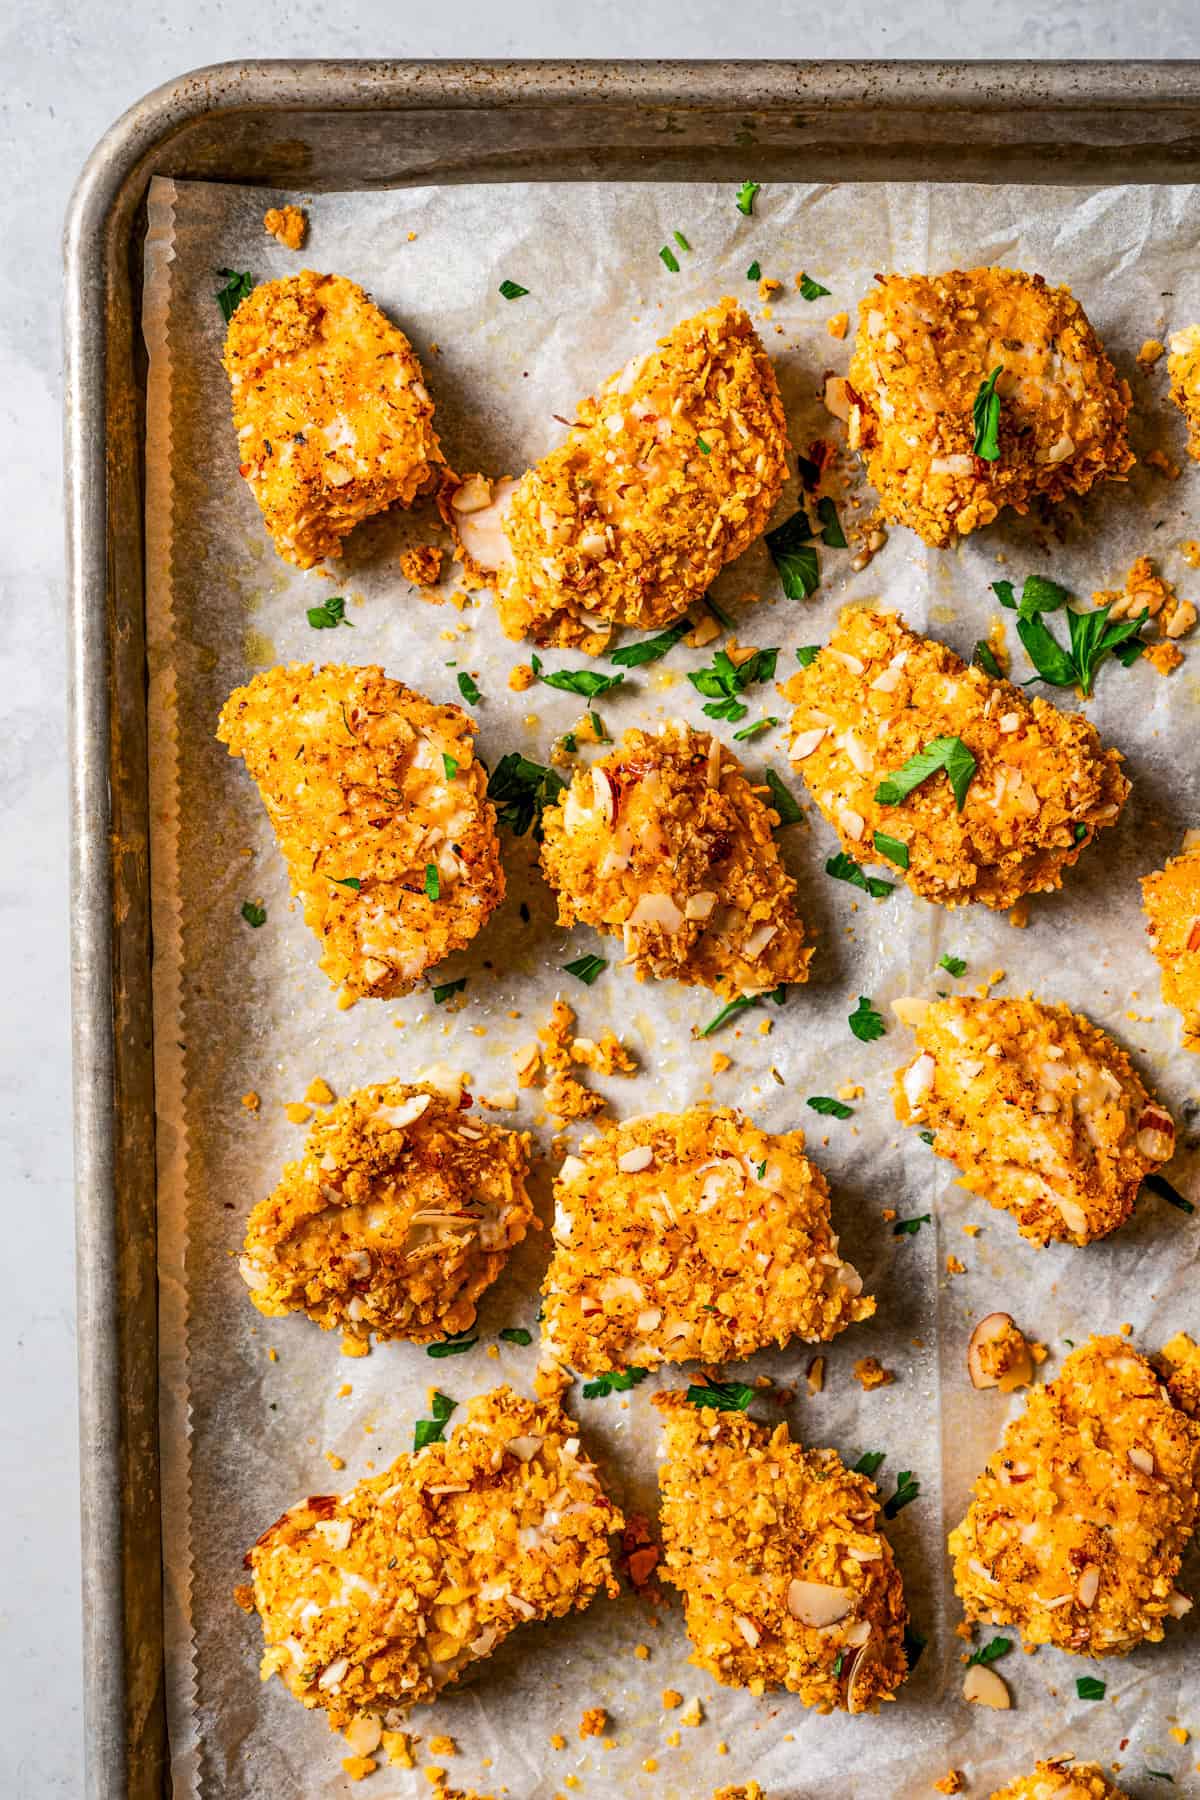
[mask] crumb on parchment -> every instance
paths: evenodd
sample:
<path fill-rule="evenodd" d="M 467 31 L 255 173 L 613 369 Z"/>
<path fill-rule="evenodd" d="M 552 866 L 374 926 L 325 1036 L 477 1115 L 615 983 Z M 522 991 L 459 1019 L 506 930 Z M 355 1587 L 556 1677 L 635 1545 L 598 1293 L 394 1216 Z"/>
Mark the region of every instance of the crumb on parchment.
<path fill-rule="evenodd" d="M 581 1083 L 573 1072 L 574 1067 L 584 1067 L 605 1076 L 635 1074 L 637 1061 L 610 1029 L 605 1029 L 596 1040 L 575 1035 L 576 1014 L 566 1001 L 556 996 L 546 1023 L 538 1030 L 537 1041 L 514 1052 L 514 1066 L 520 1088 L 527 1088 L 537 1083 L 540 1073 L 547 1111 L 560 1122 L 589 1117 L 605 1109 L 605 1096 Z"/>
<path fill-rule="evenodd" d="M 404 551 L 399 558 L 400 571 L 407 580 L 421 588 L 436 586 L 440 582 L 444 553 L 441 548 L 432 544 L 423 544 Z"/>
<path fill-rule="evenodd" d="M 1077 1763 L 1070 1757 L 1038 1762 L 1033 1773 L 1019 1778 L 993 1794 L 990 1800 L 1127 1800 L 1126 1794 L 1112 1783 L 1097 1763 Z"/>
<path fill-rule="evenodd" d="M 264 230 L 286 248 L 295 251 L 301 249 L 307 236 L 308 220 L 306 212 L 292 204 L 286 204 L 281 208 L 269 208 L 264 215 L 263 222 Z"/>
<path fill-rule="evenodd" d="M 1180 1011 L 1184 1048 L 1200 1054 L 1200 835 L 1190 834 L 1181 852 L 1141 880 L 1150 949 L 1160 965 L 1162 1000 Z"/>
<path fill-rule="evenodd" d="M 605 1707 L 595 1706 L 585 1709 L 580 1719 L 578 1730 L 579 1739 L 583 1740 L 603 1735 L 607 1727 L 608 1715 Z"/>
<path fill-rule="evenodd" d="M 894 1373 L 886 1368 L 874 1357 L 866 1357 L 856 1361 L 853 1367 L 854 1377 L 866 1392 L 892 1383 L 895 1379 Z"/>
<path fill-rule="evenodd" d="M 1109 605 L 1109 619 L 1115 621 L 1140 615 L 1154 623 L 1160 638 L 1177 639 L 1189 633 L 1197 623 L 1197 608 L 1191 601 L 1178 599 L 1172 584 L 1156 572 L 1154 564 L 1149 556 L 1141 555 L 1132 564 L 1126 576 L 1124 590 L 1099 590 L 1092 594 L 1096 606 Z"/>

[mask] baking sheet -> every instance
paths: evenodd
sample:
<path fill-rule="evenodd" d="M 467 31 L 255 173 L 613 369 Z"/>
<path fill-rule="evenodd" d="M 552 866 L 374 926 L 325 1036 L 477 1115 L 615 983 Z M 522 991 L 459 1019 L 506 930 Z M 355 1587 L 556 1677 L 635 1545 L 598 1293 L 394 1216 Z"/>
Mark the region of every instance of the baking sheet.
<path fill-rule="evenodd" d="M 1168 681 L 1144 664 L 1105 668 L 1087 710 L 1124 752 L 1135 787 L 1119 824 L 1070 877 L 1066 894 L 1033 901 L 1030 924 L 927 906 L 902 889 L 875 903 L 823 876 L 835 843 L 814 809 L 782 838 L 805 916 L 820 935 L 811 981 L 781 1009 L 750 1013 L 699 1046 L 690 1036 L 719 1004 L 700 990 L 641 984 L 586 929 L 564 934 L 526 840 L 505 838 L 509 899 L 474 946 L 438 972 L 470 979 L 459 1010 L 427 992 L 338 1011 L 286 878 L 253 785 L 212 736 L 220 705 L 256 669 L 291 660 L 368 661 L 444 700 L 457 699 L 456 671 L 467 668 L 484 696 L 476 709 L 484 758 L 515 749 L 543 761 L 582 703 L 540 685 L 522 695 L 506 685 L 528 648 L 507 642 L 484 598 L 460 612 L 421 598 L 398 573 L 397 556 L 438 534 L 430 514 L 369 522 L 353 538 L 333 581 L 284 566 L 238 473 L 214 295 L 220 267 L 249 268 L 260 280 L 306 266 L 338 271 L 364 283 L 422 356 L 449 460 L 458 468 L 516 473 L 559 438 L 577 397 L 673 323 L 728 291 L 749 303 L 776 361 L 795 445 L 832 432 L 816 395 L 850 345 L 830 339 L 825 320 L 855 304 L 876 271 L 1011 263 L 1072 283 L 1138 401 L 1134 445 L 1162 446 L 1182 461 L 1183 423 L 1165 401 L 1165 365 L 1147 378 L 1132 359 L 1145 336 L 1200 317 L 1195 190 L 830 186 L 765 189 L 751 220 L 733 206 L 733 185 L 523 185 L 410 189 L 391 193 L 275 196 L 234 187 L 155 180 L 150 196 L 144 326 L 150 353 L 147 512 L 168 1712 L 177 1793 L 229 1797 L 351 1792 L 343 1749 L 274 1682 L 260 1687 L 257 1622 L 232 1604 L 243 1551 L 294 1498 L 344 1487 L 409 1446 L 433 1384 L 461 1400 L 503 1379 L 528 1388 L 537 1348 L 517 1349 L 496 1334 L 505 1324 L 532 1328 L 548 1235 L 533 1238 L 483 1301 L 478 1349 L 449 1362 L 404 1344 L 378 1347 L 367 1360 L 346 1361 L 335 1339 L 300 1318 L 266 1322 L 251 1307 L 235 1269 L 249 1206 L 269 1191 L 304 1130 L 283 1114 L 319 1074 L 337 1091 L 449 1060 L 473 1076 L 477 1094 L 514 1088 L 510 1052 L 530 1040 L 561 987 L 577 1010 L 581 1031 L 613 1026 L 638 1054 L 636 1080 L 601 1082 L 620 1116 L 706 1099 L 739 1104 L 773 1130 L 803 1125 L 832 1189 L 844 1249 L 879 1299 L 877 1318 L 828 1346 L 825 1391 L 783 1409 L 797 1435 L 843 1452 L 884 1449 L 883 1492 L 904 1467 L 922 1484 L 890 1530 L 925 1653 L 898 1702 L 873 1719 L 811 1716 L 788 1694 L 756 1700 L 713 1683 L 690 1664 L 676 1600 L 627 1596 L 553 1626 L 518 1631 L 470 1680 L 410 1721 L 457 1740 L 451 1781 L 535 1800 L 570 1791 L 593 1795 L 707 1796 L 718 1783 L 756 1777 L 775 1800 L 924 1796 L 952 1764 L 984 1795 L 1040 1755 L 1072 1751 L 1122 1765 L 1133 1794 L 1160 1790 L 1148 1769 L 1168 1771 L 1186 1792 L 1195 1749 L 1174 1743 L 1173 1723 L 1200 1727 L 1196 1616 L 1172 1626 L 1165 1643 L 1103 1667 L 1109 1698 L 1097 1705 L 1075 1699 L 1075 1677 L 1092 1666 L 1047 1650 L 1001 1663 L 1016 1711 L 993 1715 L 959 1698 L 959 1615 L 945 1566 L 945 1532 L 1017 1401 L 976 1393 L 965 1382 L 964 1346 L 973 1322 L 997 1306 L 1050 1347 L 1047 1376 L 1088 1331 L 1133 1326 L 1133 1342 L 1152 1349 L 1177 1327 L 1200 1327 L 1194 1297 L 1200 1222 L 1148 1197 L 1120 1234 L 1089 1248 L 1036 1251 L 1008 1220 L 952 1187 L 952 1170 L 894 1124 L 887 1095 L 891 1072 L 909 1053 L 887 1004 L 902 993 L 971 987 L 1000 968 L 1001 991 L 1032 991 L 1085 1009 L 1125 1044 L 1182 1124 L 1177 1185 L 1193 1179 L 1197 1064 L 1180 1051 L 1145 945 L 1136 878 L 1165 859 L 1200 816 L 1195 652 Z M 786 602 L 758 545 L 714 586 L 745 643 L 794 647 L 824 640 L 846 602 L 883 599 L 966 655 L 995 612 L 989 581 L 1052 572 L 1082 598 L 1119 584 L 1143 550 L 1194 598 L 1200 582 L 1178 553 L 1195 526 L 1198 471 L 1172 482 L 1144 466 L 1081 508 L 1059 509 L 1064 532 L 1008 519 L 950 553 L 893 530 L 883 552 L 859 574 L 848 553 L 821 549 L 822 588 L 809 603 Z M 647 1383 L 629 1395 L 569 1403 L 626 1510 L 654 1516 L 655 1430 Z M 703 726 L 700 698 L 683 677 L 712 657 L 679 645 L 664 662 L 636 672 L 600 709 L 611 733 L 680 714 Z M 299 257 L 262 233 L 263 209 L 288 197 L 308 204 L 312 235 Z M 850 1079 L 866 1089 L 850 1122 L 825 1120 L 802 1104 Z M 332 592 L 345 596 L 354 632 L 314 633 L 304 610 Z M 889 1016 L 887 1037 L 860 1045 L 845 1020 L 860 993 Z M 797 792 L 781 730 L 744 747 L 752 770 L 774 765 Z M 658 1703 L 663 1688 L 701 1697 L 705 1723 L 679 1728 Z M 803 1388 L 804 1346 L 746 1365 Z M 571 957 L 593 948 L 611 965 L 592 989 L 561 975 Z M 375 1800 L 429 1792 L 420 1772 L 371 1777 Z M 497 1117 L 551 1136 L 535 1089 Z M 897 1379 L 863 1394 L 852 1363 L 876 1354 Z M 604 1705 L 613 1745 L 577 1737 L 585 1706 Z M 895 1237 L 880 1212 L 933 1213 L 917 1236 Z M 761 319 L 751 260 L 785 284 Z M 792 284 L 804 268 L 833 291 L 807 305 Z M 243 899 L 262 900 L 268 924 L 252 932 L 239 913 Z M 935 967 L 946 950 L 969 962 L 954 985 Z M 770 690 L 751 693 L 756 710 L 786 712 Z M 673 275 L 658 249 L 686 237 Z M 531 291 L 505 302 L 497 284 L 512 279 Z M 710 1051 L 726 1051 L 732 1068 L 712 1077 Z"/>

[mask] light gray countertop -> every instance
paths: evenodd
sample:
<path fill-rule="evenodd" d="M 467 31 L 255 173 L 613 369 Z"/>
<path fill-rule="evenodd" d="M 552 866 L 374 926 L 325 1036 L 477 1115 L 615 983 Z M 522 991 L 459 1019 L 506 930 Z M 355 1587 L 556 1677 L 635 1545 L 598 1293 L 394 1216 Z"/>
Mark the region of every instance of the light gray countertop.
<path fill-rule="evenodd" d="M 0 692 L 6 693 L 8 766 L 0 791 L 5 851 L 0 877 L 0 924 L 9 972 L 0 1068 L 9 1298 L 0 1311 L 0 1361 L 7 1371 L 0 1442 L 0 1791 L 5 1800 L 77 1796 L 82 1788 L 73 1250 L 69 1102 L 68 937 L 63 590 L 60 470 L 59 238 L 68 195 L 91 145 L 126 106 L 157 84 L 201 64 L 247 56 L 880 57 L 1200 57 L 1198 0 L 1062 0 L 1050 7 L 957 0 L 897 7 L 857 0 L 822 9 L 794 0 L 684 0 L 656 9 L 643 0 L 592 0 L 588 6 L 517 0 L 491 8 L 466 0 L 453 9 L 362 0 L 355 9 L 319 7 L 313 0 L 197 1 L 10 0 L 0 11 L 0 152 L 4 169 L 0 269 L 0 417 L 12 454 L 2 489 L 8 523 L 0 581 Z"/>

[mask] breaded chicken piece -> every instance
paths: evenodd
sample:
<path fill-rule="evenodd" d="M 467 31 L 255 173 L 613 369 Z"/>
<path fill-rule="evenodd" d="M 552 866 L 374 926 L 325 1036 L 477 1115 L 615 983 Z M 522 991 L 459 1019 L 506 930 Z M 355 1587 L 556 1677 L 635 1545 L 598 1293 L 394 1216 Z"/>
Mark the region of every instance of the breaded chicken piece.
<path fill-rule="evenodd" d="M 1117 751 L 1104 748 L 1092 723 L 966 665 L 947 646 L 911 631 L 895 613 L 849 612 L 818 656 L 789 680 L 784 692 L 794 706 L 790 754 L 823 814 L 837 830 L 844 850 L 857 861 L 901 865 L 910 888 L 926 899 L 951 907 L 974 901 L 1005 910 L 1027 894 L 1055 889 L 1095 834 L 1115 822 L 1130 788 Z M 961 807 L 945 770 L 939 766 L 904 795 L 883 786 L 921 752 L 948 739 L 958 739 L 975 762 Z M 894 841 L 883 854 L 877 835 Z"/>
<path fill-rule="evenodd" d="M 829 1189 L 821 1172 L 803 1155 L 804 1133 L 768 1134 L 733 1110 L 699 1107 L 677 1114 L 647 1114 L 582 1143 L 578 1154 L 566 1157 L 555 1184 L 554 1254 L 544 1281 L 543 1353 L 586 1374 L 598 1374 L 630 1363 L 646 1367 L 694 1360 L 724 1364 L 797 1337 L 809 1342 L 828 1341 L 851 1323 L 872 1316 L 876 1303 L 862 1296 L 862 1277 L 840 1257 L 829 1214 Z"/>
<path fill-rule="evenodd" d="M 1200 325 L 1191 325 L 1173 333 L 1169 340 L 1168 370 L 1171 398 L 1184 414 L 1188 429 L 1188 452 L 1192 458 L 1200 460 Z"/>
<path fill-rule="evenodd" d="M 1094 1763 L 1076 1763 L 1072 1758 L 1038 1761 L 1034 1773 L 1017 1779 L 992 1795 L 990 1800 L 1128 1800 L 1124 1792 L 1111 1783 L 1099 1765 Z"/>
<path fill-rule="evenodd" d="M 1091 1656 L 1125 1653 L 1142 1643 L 1162 1640 L 1164 1619 L 1183 1615 L 1192 1603 L 1173 1586 L 1196 1521 L 1200 1467 L 1200 1424 L 1174 1404 L 1148 1361 L 1117 1336 L 1091 1338 L 1068 1356 L 1056 1381 L 1030 1392 L 1024 1413 L 1008 1424 L 999 1448 L 976 1480 L 968 1513 L 948 1538 L 956 1588 L 969 1621 L 1019 1627 L 1026 1649 L 1044 1643 Z"/>
<path fill-rule="evenodd" d="M 1164 1381 L 1173 1404 L 1191 1418 L 1200 1420 L 1200 1347 L 1184 1332 L 1179 1332 L 1168 1341 L 1153 1360 L 1156 1369 Z"/>
<path fill-rule="evenodd" d="M 526 1188 L 531 1138 L 475 1118 L 461 1076 L 443 1083 L 390 1081 L 350 1093 L 319 1118 L 310 1131 L 302 1160 L 286 1164 L 279 1185 L 251 1211 L 240 1269 L 256 1307 L 268 1318 L 302 1310 L 324 1329 L 340 1328 L 348 1339 L 399 1338 L 423 1343 L 461 1333 L 474 1323 L 477 1299 L 501 1272 L 510 1250 L 524 1238 L 533 1214 Z"/>
<path fill-rule="evenodd" d="M 1200 1054 L 1200 833 L 1189 835 L 1193 840 L 1163 868 L 1142 879 L 1143 905 L 1147 916 L 1150 947 L 1161 968 L 1161 984 L 1163 1001 L 1178 1008 L 1182 1016 L 1182 1035 L 1185 1048 Z"/>
<path fill-rule="evenodd" d="M 668 625 L 702 597 L 721 568 L 764 532 L 786 479 L 787 427 L 773 368 L 745 310 L 729 298 L 679 325 L 649 353 L 635 358 L 576 408 L 569 437 L 515 483 L 470 478 L 443 508 L 475 579 L 494 580 L 502 627 L 508 636 L 599 651 L 616 623 L 646 629 Z"/>
<path fill-rule="evenodd" d="M 696 1649 L 692 1660 L 726 1686 L 747 1687 L 754 1695 L 783 1686 L 818 1711 L 870 1712 L 893 1694 L 908 1672 L 902 1641 L 908 1613 L 889 1543 L 876 1529 L 877 1492 L 868 1477 L 846 1470 L 833 1449 L 806 1449 L 791 1441 L 785 1423 L 772 1430 L 736 1413 L 695 1406 L 678 1390 L 653 1397 L 664 1416 L 664 1459 L 660 1465 L 664 1574 L 683 1596 L 688 1633 Z"/>
<path fill-rule="evenodd" d="M 596 1469 L 581 1449 L 575 1426 L 554 1402 L 531 1402 L 504 1386 L 468 1402 L 466 1419 L 446 1442 L 430 1444 L 339 1496 L 318 1496 L 299 1501 L 262 1535 L 246 1559 L 265 1642 L 261 1679 L 277 1673 L 304 1706 L 325 1708 L 335 1729 L 360 1714 L 430 1702 L 471 1663 L 487 1655 L 525 1620 L 560 1618 L 589 1604 L 599 1591 L 617 1595 L 608 1539 L 625 1521 L 599 1487 Z"/>
<path fill-rule="evenodd" d="M 434 404 L 409 341 L 356 284 L 343 277 L 308 271 L 258 285 L 234 312 L 227 331 L 224 364 L 230 380 L 242 475 L 249 483 L 279 555 L 302 569 L 341 554 L 343 538 L 361 521 L 397 503 L 404 506 L 439 483 L 445 463 L 433 425 Z"/>
<path fill-rule="evenodd" d="M 730 997 L 806 980 L 812 949 L 804 944 L 804 927 L 795 910 L 795 884 L 780 861 L 771 830 L 779 818 L 750 785 L 739 762 L 712 736 L 676 720 L 665 723 L 657 737 L 635 728 L 626 732 L 616 750 L 576 773 L 569 789 L 543 812 L 542 868 L 558 897 L 558 919 L 565 927 L 580 921 L 622 938 L 640 979 L 668 977 Z"/>
<path fill-rule="evenodd" d="M 436 704 L 384 675 L 379 667 L 289 665 L 264 672 L 229 696 L 216 733 L 256 780 L 307 923 L 323 943 L 320 965 L 333 985 L 354 996 L 395 997 L 410 992 L 425 972 L 470 942 L 502 900 L 505 888 L 493 807 L 486 797 L 488 775 L 473 753 L 474 722 L 457 706 Z"/>
<path fill-rule="evenodd" d="M 1128 1220 L 1144 1177 L 1174 1153 L 1175 1126 L 1169 1114 L 1150 1097 L 1125 1052 L 1102 1030 L 1064 1005 L 1023 998 L 976 998 L 957 994 L 934 1002 L 903 1001 L 901 1011 L 916 1030 L 916 1056 L 895 1075 L 892 1098 L 898 1120 L 933 1131 L 933 1151 L 961 1168 L 958 1185 L 1015 1216 L 1021 1234 L 1042 1247 L 1053 1239 L 1083 1245 L 1108 1235 Z"/>
<path fill-rule="evenodd" d="M 1135 460 L 1128 447 L 1126 423 L 1132 400 L 1128 384 L 1117 376 L 1082 308 L 1066 287 L 1050 288 L 1039 274 L 987 267 L 938 275 L 888 275 L 860 302 L 858 334 L 849 372 L 849 445 L 861 451 L 887 520 L 911 526 L 929 545 L 942 546 L 992 521 L 1005 505 L 1025 514 L 1034 498 L 1084 494 L 1103 478 L 1122 478 Z M 988 461 L 974 453 L 976 404 L 982 385 L 999 368 L 999 460 Z"/>

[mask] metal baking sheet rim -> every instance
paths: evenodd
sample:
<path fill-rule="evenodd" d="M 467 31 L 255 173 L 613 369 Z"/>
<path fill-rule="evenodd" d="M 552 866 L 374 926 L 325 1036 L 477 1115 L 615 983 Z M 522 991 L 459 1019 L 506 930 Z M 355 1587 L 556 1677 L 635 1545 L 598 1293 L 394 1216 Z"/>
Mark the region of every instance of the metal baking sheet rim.
<path fill-rule="evenodd" d="M 335 133 L 368 138 L 367 176 L 379 184 L 438 177 L 436 153 L 403 168 L 386 126 L 424 113 L 441 121 L 447 180 L 499 176 L 508 139 L 518 153 L 520 112 L 569 110 L 583 147 L 573 173 L 557 144 L 551 173 L 558 181 L 616 174 L 588 141 L 581 104 L 642 120 L 645 143 L 623 149 L 628 173 L 661 173 L 655 141 L 670 120 L 673 177 L 714 173 L 714 156 L 740 177 L 748 157 L 780 174 L 804 149 L 811 179 L 812 124 L 818 119 L 849 159 L 869 136 L 881 169 L 896 179 L 895 144 L 915 163 L 968 140 L 996 179 L 1013 179 L 1022 118 L 1050 143 L 1060 180 L 1065 156 L 1111 175 L 1114 155 L 1150 180 L 1200 176 L 1200 62 L 1074 63 L 501 62 L 254 61 L 203 68 L 151 92 L 111 127 L 83 168 L 65 231 L 64 406 L 68 572 L 73 1040 L 85 1697 L 86 1796 L 96 1800 L 166 1792 L 158 1477 L 154 1153 L 141 488 L 145 372 L 138 325 L 139 213 L 151 175 L 162 172 L 277 184 L 287 166 L 305 186 L 358 185 L 346 167 L 323 166 Z M 678 122 L 716 112 L 734 125 L 729 140 L 678 146 Z M 261 167 L 255 137 L 264 119 L 314 128 L 316 151 L 301 137 L 262 138 Z"/>

